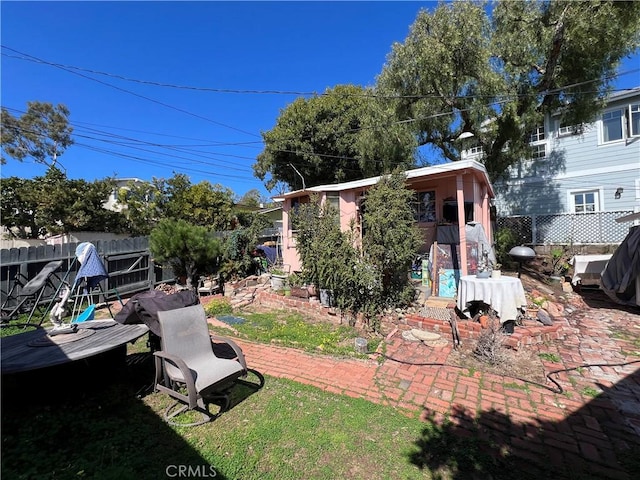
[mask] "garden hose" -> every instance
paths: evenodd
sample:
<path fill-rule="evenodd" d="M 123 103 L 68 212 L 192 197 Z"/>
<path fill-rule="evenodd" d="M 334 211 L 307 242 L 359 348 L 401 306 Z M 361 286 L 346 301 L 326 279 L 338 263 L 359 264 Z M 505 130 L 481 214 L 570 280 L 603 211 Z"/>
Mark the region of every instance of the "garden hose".
<path fill-rule="evenodd" d="M 578 366 L 554 370 L 545 374 L 546 378 L 555 385 L 557 389 L 534 381 L 507 374 L 501 376 L 517 380 L 543 388 L 553 393 L 560 394 L 564 393 L 564 389 L 551 375 L 577 370 L 581 368 L 598 367 L 619 367 L 633 364 L 640 363 L 640 360 L 635 360 L 621 363 L 583 364 Z M 380 352 L 375 352 L 368 351 L 367 354 L 375 354 L 380 355 L 384 358 L 402 364 L 416 366 L 428 366 L 447 367 L 463 369 L 468 367 L 446 363 L 434 362 L 413 362 L 395 358 Z M 420 342 L 424 345 L 423 341 Z"/>

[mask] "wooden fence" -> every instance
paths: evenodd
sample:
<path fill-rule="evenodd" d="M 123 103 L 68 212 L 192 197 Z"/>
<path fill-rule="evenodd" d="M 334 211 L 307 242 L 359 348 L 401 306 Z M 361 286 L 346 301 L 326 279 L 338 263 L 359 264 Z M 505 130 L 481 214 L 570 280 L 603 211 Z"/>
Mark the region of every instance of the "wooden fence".
<path fill-rule="evenodd" d="M 150 254 L 148 236 L 107 241 L 97 241 L 93 243 L 109 274 L 109 278 L 101 282 L 100 301 L 111 300 L 138 292 L 152 289 L 156 285 L 163 282 L 173 282 L 175 278 L 172 270 L 154 264 Z M 50 261 L 61 260 L 63 263 L 56 273 L 52 283 L 57 287 L 63 280 L 73 285 L 79 266 L 75 253 L 78 242 L 59 245 L 50 245 L 5 249 L 0 250 L 0 285 L 3 305 L 14 283 L 14 278 L 27 279 L 32 279 Z M 50 286 L 43 298 L 51 298 L 56 292 Z M 18 283 L 14 293 L 20 293 L 21 287 Z"/>

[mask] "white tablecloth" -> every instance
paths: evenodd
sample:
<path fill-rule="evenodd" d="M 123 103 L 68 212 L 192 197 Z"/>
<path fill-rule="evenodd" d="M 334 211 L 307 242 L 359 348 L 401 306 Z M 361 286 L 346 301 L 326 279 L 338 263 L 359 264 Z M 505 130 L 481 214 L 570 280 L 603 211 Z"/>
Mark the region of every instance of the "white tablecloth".
<path fill-rule="evenodd" d="M 604 254 L 602 255 L 576 255 L 570 260 L 570 264 L 574 267 L 574 272 L 571 283 L 576 285 L 583 280 L 600 280 L 601 274 L 613 254 Z"/>
<path fill-rule="evenodd" d="M 497 313 L 502 323 L 509 320 L 516 320 L 519 309 L 523 309 L 527 307 L 527 302 L 524 289 L 520 279 L 513 277 L 503 276 L 499 278 L 478 278 L 474 275 L 467 275 L 460 278 L 457 295 L 457 306 L 460 311 L 464 312 L 468 310 L 469 303 L 475 301 L 480 301 L 491 306 Z"/>

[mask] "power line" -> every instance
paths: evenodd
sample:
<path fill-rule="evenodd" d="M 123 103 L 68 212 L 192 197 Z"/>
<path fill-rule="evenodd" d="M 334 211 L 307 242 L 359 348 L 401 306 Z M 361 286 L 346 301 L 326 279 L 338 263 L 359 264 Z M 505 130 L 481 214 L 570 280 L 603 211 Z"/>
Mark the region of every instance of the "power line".
<path fill-rule="evenodd" d="M 71 73 L 82 72 L 109 77 L 128 82 L 167 88 L 217 93 L 232 94 L 267 95 L 324 96 L 329 94 L 313 91 L 246 89 L 238 89 L 203 87 L 177 84 L 133 78 L 118 74 L 82 67 L 48 61 L 17 50 L 4 45 L 0 45 L 3 48 L 13 52 L 19 55 L 1 54 L 7 57 L 60 68 Z M 565 90 L 597 82 L 602 79 L 596 79 L 579 82 L 561 87 L 540 92 L 523 93 L 519 94 L 515 93 L 478 95 L 460 95 L 455 97 L 460 99 L 471 98 L 496 98 L 505 97 L 509 98 L 559 94 Z M 350 97 L 356 97 L 388 99 L 426 99 L 445 98 L 445 96 L 438 94 L 408 95 L 385 95 L 377 93 L 342 93 L 332 92 L 331 95 Z M 604 77 L 610 79 L 625 75 L 639 72 L 640 69 L 633 69 Z"/>
<path fill-rule="evenodd" d="M 259 135 L 216 121 L 198 114 L 193 113 L 178 107 L 173 106 L 160 101 L 131 91 L 103 81 L 91 77 L 64 67 L 53 64 L 51 65 L 55 67 L 81 77 L 109 87 L 117 90 L 160 105 L 194 117 L 205 121 L 255 137 L 259 137 Z M 41 63 L 48 64 L 42 60 L 26 54 L 22 54 L 28 56 Z M 10 48 L 8 47 L 3 47 L 4 48 Z"/>
<path fill-rule="evenodd" d="M 111 87 L 116 89 L 205 120 L 255 136 L 259 136 L 200 116 L 116 86 L 87 76 L 74 71 L 77 70 L 95 74 L 106 75 L 123 80 L 156 85 L 157 86 L 203 90 L 199 87 L 190 87 L 133 79 L 105 72 L 49 62 L 5 46 L 1 47 L 22 55 L 22 57 L 2 53 L 5 56 L 52 66 Z M 394 125 L 400 125 L 450 115 L 457 115 L 470 109 L 461 109 L 448 112 L 442 112 L 422 117 L 406 119 L 392 122 L 386 125 L 380 125 L 361 127 L 350 130 L 344 133 L 355 133 L 367 129 L 385 129 Z M 309 154 L 324 158 L 333 158 L 354 161 L 362 160 L 357 158 L 312 152 L 303 152 L 281 149 L 273 149 L 275 151 L 297 155 L 305 155 Z M 522 95 L 544 95 L 560 93 L 564 90 L 600 81 L 600 79 L 594 79 L 543 92 L 537 92 Z M 206 90 L 230 93 L 282 93 L 315 94 L 315 92 L 295 92 L 247 90 L 213 89 Z M 194 155 L 210 152 L 181 150 L 181 146 L 156 144 L 135 139 L 130 139 L 135 142 L 146 143 L 161 148 L 167 148 Z M 490 98 L 513 98 L 519 96 L 511 94 L 486 96 Z M 424 95 L 422 96 L 405 96 L 409 98 L 444 98 L 440 95 Z M 636 72 L 640 69 L 637 69 L 612 75 L 606 78 L 611 78 Z M 510 100 L 492 101 L 486 106 L 499 105 Z M 113 144 L 125 147 L 136 148 L 132 146 L 128 146 L 121 142 L 113 142 Z M 262 141 L 242 143 L 247 147 L 251 143 L 266 143 Z M 367 161 L 380 163 L 382 160 L 367 159 Z M 252 159 L 252 157 L 234 156 L 238 158 Z M 461 96 L 457 98 L 469 98 L 472 96 Z M 399 96 L 383 98 L 403 98 Z M 161 153 L 160 154 L 171 156 L 172 155 Z M 220 155 L 225 156 L 225 154 L 216 153 Z M 106 141 L 101 139 L 95 139 L 101 141 Z M 352 171 L 358 170 L 355 167 Z"/>
<path fill-rule="evenodd" d="M 142 163 L 169 168 L 175 171 L 176 165 L 148 159 L 101 148 L 91 145 L 81 143 L 77 143 L 76 145 L 99 153 L 103 153 L 120 157 Z M 180 170 L 203 174 L 210 176 L 216 176 L 243 180 L 247 180 L 247 176 L 229 175 L 218 173 L 214 173 L 209 171 L 196 169 L 182 166 Z"/>
<path fill-rule="evenodd" d="M 208 155 L 203 155 L 200 153 L 194 153 L 188 150 L 180 149 L 168 149 L 170 150 L 189 154 L 201 158 L 213 160 L 220 160 L 225 163 L 208 162 L 194 158 L 190 158 L 165 152 L 147 149 L 137 146 L 116 141 L 112 139 L 106 139 L 74 132 L 74 137 L 97 141 L 117 146 L 122 146 L 136 150 L 183 160 L 204 165 L 216 167 L 223 167 L 231 170 L 251 172 L 251 166 L 241 165 L 239 167 L 233 166 L 230 162 Z M 21 128 L 18 129 L 25 133 L 46 137 L 46 134 Z M 145 145 L 156 146 L 155 144 L 136 139 L 136 143 Z M 250 156 L 244 158 L 252 159 Z"/>

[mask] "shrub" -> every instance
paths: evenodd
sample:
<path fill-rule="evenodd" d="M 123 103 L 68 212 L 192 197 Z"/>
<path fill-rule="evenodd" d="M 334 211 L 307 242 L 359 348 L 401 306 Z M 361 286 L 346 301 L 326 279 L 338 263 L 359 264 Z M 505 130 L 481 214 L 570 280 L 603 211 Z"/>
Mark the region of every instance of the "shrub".
<path fill-rule="evenodd" d="M 414 220 L 411 206 L 412 192 L 406 188 L 404 174 L 395 174 L 383 178 L 367 192 L 364 207 L 362 248 L 355 247 L 356 233 L 354 222 L 349 231 L 341 231 L 336 211 L 326 204 L 322 206 L 316 197 L 311 202 L 299 206 L 292 219 L 297 229 L 296 246 L 302 265 L 302 273 L 304 280 L 321 288 L 332 290 L 335 304 L 339 309 L 355 316 L 362 313 L 373 330 L 379 330 L 379 321 L 376 317 L 386 308 L 411 304 L 415 292 L 409 284 L 408 272 L 421 240 Z"/>
<path fill-rule="evenodd" d="M 494 244 L 495 254 L 497 262 L 503 265 L 508 265 L 513 263 L 513 259 L 509 256 L 509 251 L 518 244 L 517 234 L 511 229 L 507 227 L 502 227 L 497 230 L 494 235 Z"/>
<path fill-rule="evenodd" d="M 499 319 L 493 315 L 490 315 L 487 328 L 482 330 L 480 334 L 475 348 L 474 353 L 478 359 L 493 366 L 505 365 L 509 360 L 508 350 L 504 344 L 507 336 L 501 330 L 501 325 Z"/>
<path fill-rule="evenodd" d="M 205 311 L 209 317 L 224 314 L 232 314 L 233 310 L 229 300 L 226 298 L 212 298 L 204 307 Z"/>
<path fill-rule="evenodd" d="M 215 238 L 209 230 L 204 227 L 193 225 L 183 220 L 162 219 L 150 234 L 150 250 L 156 262 L 161 264 L 165 262 L 170 265 L 177 276 L 186 276 L 187 284 L 192 289 L 196 284 L 199 276 L 208 274 L 217 271 L 221 252 L 220 242 Z"/>

